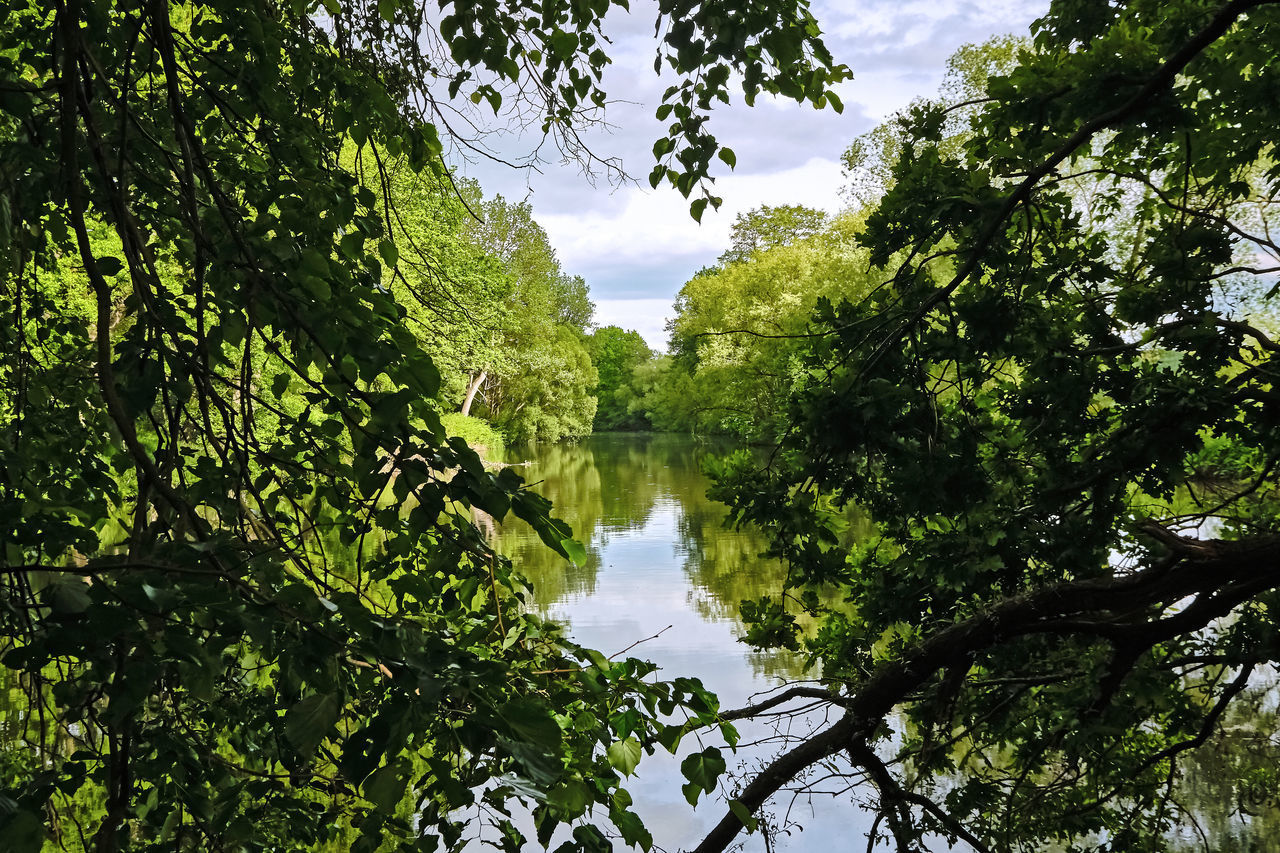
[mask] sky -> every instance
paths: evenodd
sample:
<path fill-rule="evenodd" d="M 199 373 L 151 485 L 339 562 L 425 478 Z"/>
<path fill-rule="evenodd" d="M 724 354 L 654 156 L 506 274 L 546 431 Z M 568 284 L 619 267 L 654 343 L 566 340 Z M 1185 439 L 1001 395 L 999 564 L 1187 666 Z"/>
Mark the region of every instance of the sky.
<path fill-rule="evenodd" d="M 542 145 L 543 162 L 536 170 L 508 165 L 537 148 L 541 137 L 512 125 L 486 137 L 485 144 L 506 163 L 484 158 L 454 159 L 459 172 L 479 180 L 487 195 L 500 194 L 510 201 L 529 199 L 566 272 L 586 277 L 596 306 L 595 324 L 636 329 L 655 350 L 666 348 L 665 319 L 672 314 L 672 298 L 695 271 L 712 263 L 728 247 L 733 217 L 760 205 L 801 204 L 835 213 L 841 206 L 842 172 L 839 158 L 850 142 L 917 97 L 932 95 L 941 83 L 948 57 L 960 46 L 1008 33 L 1026 33 L 1031 22 L 1048 8 L 1045 0 L 813 0 L 813 9 L 834 58 L 852 68 L 854 78 L 836 89 L 845 104 L 843 114 L 761 97 L 751 109 L 739 101 L 713 111 L 709 129 L 738 156 L 734 171 L 722 167 L 712 191 L 725 199 L 720 211 L 707 211 L 700 226 L 688 215 L 688 201 L 671 188 L 649 189 L 652 142 L 662 136 L 664 124 L 652 116 L 669 81 L 654 74 L 656 0 L 633 0 L 630 15 L 616 9 L 605 22 L 613 61 L 602 82 L 611 99 L 605 117 L 608 127 L 589 129 L 582 138 L 597 157 L 617 159 L 638 182 L 612 182 L 598 174 L 593 178 L 576 162 L 559 162 L 554 146 Z"/>

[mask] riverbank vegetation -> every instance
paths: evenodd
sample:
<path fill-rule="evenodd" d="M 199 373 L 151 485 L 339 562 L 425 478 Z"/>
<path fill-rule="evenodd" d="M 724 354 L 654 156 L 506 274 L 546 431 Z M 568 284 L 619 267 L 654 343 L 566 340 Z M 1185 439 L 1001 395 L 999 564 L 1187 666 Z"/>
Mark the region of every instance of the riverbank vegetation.
<path fill-rule="evenodd" d="M 623 788 L 645 745 L 677 745 L 685 732 L 715 720 L 715 700 L 692 679 L 655 683 L 641 660 L 605 660 L 520 606 L 525 582 L 482 538 L 474 519 L 525 518 L 548 547 L 581 561 L 583 548 L 511 467 L 491 472 L 462 438 L 448 436 L 441 413 L 481 414 L 512 437 L 552 438 L 590 429 L 596 375 L 581 339 L 592 311 L 582 282 L 561 270 L 526 206 L 451 188 L 440 98 L 515 109 L 572 152 L 580 125 L 600 117 L 606 3 L 545 2 L 539 18 L 519 4 L 455 4 L 430 15 L 413 2 L 194 3 L 13 2 L 0 13 L 0 413 L 0 653 L 5 669 L 0 777 L 0 838 L 7 850 L 457 849 L 478 820 L 510 851 L 525 833 L 581 850 L 607 850 L 604 829 L 642 845 L 648 837 Z M 656 50 L 676 80 L 656 179 L 671 181 L 701 210 L 713 202 L 705 182 L 718 147 L 704 123 L 712 100 L 767 92 L 819 103 L 846 73 L 827 56 L 804 4 L 782 0 L 719 17 L 676 3 Z M 714 788 L 715 754 L 690 774 L 706 791 Z M 522 831 L 505 816 L 520 801 L 534 812 Z"/>
<path fill-rule="evenodd" d="M 402 0 L 263 4 L 10 0 L 0 26 L 0 329 L 0 658 L 6 670 L 0 750 L 0 838 L 14 850 L 460 850 L 477 837 L 511 852 L 533 842 L 568 853 L 652 844 L 625 786 L 646 752 L 677 753 L 691 806 L 719 791 L 727 759 L 703 734 L 735 743 L 734 721 L 821 707 L 828 719 L 729 791 L 698 853 L 729 849 L 774 795 L 821 770 L 867 792 L 878 834 L 902 853 L 945 840 L 980 850 L 1161 850 L 1185 813 L 1175 793 L 1186 754 L 1213 742 L 1241 698 L 1256 698 L 1280 659 L 1280 512 L 1275 317 L 1280 4 L 1266 0 L 1105 3 L 1056 0 L 1031 34 L 959 53 L 941 96 L 918 102 L 849 150 L 851 211 L 832 216 L 797 206 L 764 207 L 739 218 L 728 252 L 682 287 L 665 355 L 618 327 L 594 328 L 587 283 L 562 268 L 530 208 L 455 182 L 446 164 L 444 97 L 517 112 L 573 154 L 582 123 L 600 119 L 607 2 L 451 3 L 430 14 Z M 520 565 L 493 553 L 482 527 L 516 515 L 561 557 L 582 565 L 588 552 L 514 468 L 487 467 L 472 445 L 641 428 L 724 433 L 772 448 L 714 462 L 715 494 L 787 567 L 778 590 L 740 604 L 751 645 L 803 653 L 811 676 L 750 707 L 724 710 L 695 678 L 652 679 L 653 665 L 580 647 L 528 607 Z M 803 0 L 662 2 L 657 62 L 671 73 L 651 181 L 683 192 L 696 219 L 714 205 L 712 164 L 734 165 L 707 125 L 714 102 L 766 94 L 839 109 L 833 86 L 846 79 Z"/>

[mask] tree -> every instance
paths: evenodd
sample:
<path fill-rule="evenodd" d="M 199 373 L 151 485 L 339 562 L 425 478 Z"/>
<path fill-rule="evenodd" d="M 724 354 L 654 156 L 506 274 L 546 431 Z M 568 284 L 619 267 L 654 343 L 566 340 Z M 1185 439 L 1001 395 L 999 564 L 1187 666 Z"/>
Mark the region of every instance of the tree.
<path fill-rule="evenodd" d="M 787 205 L 773 206 L 765 205 L 735 217 L 731 233 L 731 247 L 717 259 L 721 265 L 744 262 L 756 252 L 791 244 L 819 234 L 827 224 L 827 215 L 823 211 L 799 205 Z"/>
<path fill-rule="evenodd" d="M 448 440 L 433 408 L 440 378 L 383 274 L 404 256 L 390 192 L 379 196 L 343 163 L 357 147 L 386 191 L 393 162 L 447 181 L 436 124 L 446 95 L 526 107 L 564 143 L 604 100 L 601 18 L 612 4 L 548 1 L 534 17 L 521 2 L 456 2 L 431 11 L 403 0 L 268 3 L 9 0 L 0 19 L 0 311 L 0 582 L 0 643 L 28 703 L 3 758 L 0 834 L 9 850 L 37 851 L 44 840 L 101 851 L 179 849 L 457 849 L 470 808 L 493 816 L 503 849 L 518 850 L 524 839 L 505 815 L 513 803 L 531 807 L 540 841 L 564 824 L 572 851 L 608 849 L 598 821 L 633 845 L 648 841 L 621 785 L 646 744 L 676 745 L 687 727 L 658 720 L 657 710 L 687 709 L 692 722 L 713 720 L 715 701 L 695 682 L 649 683 L 649 666 L 580 649 L 520 606 L 520 575 L 492 553 L 470 522 L 470 507 L 526 518 L 549 546 L 581 560 L 570 530 L 510 471 L 490 475 L 461 440 Z M 659 57 L 677 77 L 662 110 L 673 115 L 654 176 L 698 195 L 719 147 L 704 124 L 711 104 L 739 84 L 748 99 L 763 91 L 821 103 L 846 72 L 830 61 L 804 2 L 696 4 L 664 2 Z"/>
<path fill-rule="evenodd" d="M 945 130 L 949 104 L 921 103 L 911 110 L 889 188 L 862 237 L 884 283 L 863 299 L 821 306 L 804 388 L 791 401 L 792 428 L 765 471 L 740 457 L 722 468 L 720 491 L 741 519 L 763 524 L 793 573 L 787 594 L 823 623 L 805 639 L 775 597 L 751 605 L 752 641 L 767 646 L 804 643 L 821 666 L 824 689 L 799 686 L 754 708 L 722 714 L 781 713 L 788 701 L 825 702 L 836 722 L 793 744 L 738 791 L 737 805 L 698 846 L 700 853 L 725 849 L 744 824 L 740 816 L 821 763 L 864 782 L 881 830 L 900 851 L 925 849 L 929 832 L 980 850 L 1163 850 L 1183 810 L 1175 793 L 1184 757 L 1220 736 L 1222 722 L 1257 674 L 1280 661 L 1280 496 L 1273 473 L 1280 454 L 1275 385 L 1279 347 L 1252 319 L 1274 313 L 1280 252 L 1270 236 L 1280 183 L 1273 142 L 1280 88 L 1280 7 L 1260 1 L 1113 4 L 1055 1 L 1012 71 L 989 79 L 967 134 L 954 145 Z M 855 543 L 842 534 L 843 506 L 865 510 L 877 533 Z M 838 583 L 848 603 L 823 608 L 814 591 Z"/>
<path fill-rule="evenodd" d="M 956 156 L 964 139 L 968 136 L 971 119 L 987 99 L 987 83 L 993 76 L 1006 75 L 1016 66 L 1018 53 L 1027 46 L 1027 37 L 1014 35 L 995 36 L 984 43 L 964 45 L 948 59 L 946 72 L 936 103 L 944 109 L 942 137 L 938 147 L 948 157 Z M 893 168 L 912 136 L 910 115 L 912 109 L 927 106 L 927 99 L 916 98 L 910 106 L 856 139 L 841 156 L 845 173 L 849 181 L 843 192 L 852 206 L 858 209 L 876 205 L 894 183 Z"/>
<path fill-rule="evenodd" d="M 512 440 L 519 442 L 551 441 L 580 438 L 590 434 L 597 403 L 592 391 L 597 382 L 597 375 L 582 336 L 570 327 L 549 323 L 520 342 L 520 348 L 511 354 L 516 362 L 505 375 L 491 376 L 487 380 L 484 414 Z"/>
<path fill-rule="evenodd" d="M 773 441 L 786 426 L 785 400 L 803 373 L 800 357 L 814 310 L 820 299 L 850 298 L 869 289 L 867 252 L 854 241 L 864 222 L 861 216 L 845 213 L 815 235 L 751 252 L 745 259 L 714 270 L 701 271 L 682 287 L 675 301 L 675 315 L 668 324 L 674 361 L 663 379 L 683 386 L 676 394 L 660 388 L 645 404 L 668 413 L 657 421 L 674 416 L 676 428 L 703 433 L 726 433 L 752 442 Z"/>
<path fill-rule="evenodd" d="M 633 384 L 633 374 L 636 368 L 650 361 L 654 355 L 638 332 L 614 326 L 605 326 L 594 330 L 587 339 L 588 350 L 598 375 L 598 383 L 593 392 L 598 402 L 593 426 L 596 431 L 630 430 L 647 428 L 649 422 L 639 410 L 640 397 Z"/>
<path fill-rule="evenodd" d="M 391 213 L 388 230 L 398 256 L 396 265 L 383 267 L 383 284 L 405 309 L 404 322 L 440 372 L 440 387 L 436 394 L 442 411 L 450 411 L 467 395 L 475 365 L 506 363 L 503 332 L 515 283 L 502 260 L 483 249 L 470 237 L 471 210 L 445 175 L 416 173 L 404 160 L 388 163 L 380 170 L 373 150 L 357 149 L 350 163 L 360 182 L 374 191 L 378 205 Z M 479 196 L 479 186 L 468 183 L 461 188 L 466 198 Z"/>
<path fill-rule="evenodd" d="M 516 441 L 555 440 L 589 435 L 595 404 L 588 390 L 597 383 L 582 338 L 595 310 L 584 278 L 565 274 L 544 229 L 534 219 L 530 203 L 510 204 L 501 195 L 475 204 L 479 217 L 468 226 L 473 243 L 499 260 L 511 283 L 500 309 L 501 317 L 494 346 L 472 366 L 461 409 L 467 415 L 478 396 L 483 399 L 486 416 Z"/>

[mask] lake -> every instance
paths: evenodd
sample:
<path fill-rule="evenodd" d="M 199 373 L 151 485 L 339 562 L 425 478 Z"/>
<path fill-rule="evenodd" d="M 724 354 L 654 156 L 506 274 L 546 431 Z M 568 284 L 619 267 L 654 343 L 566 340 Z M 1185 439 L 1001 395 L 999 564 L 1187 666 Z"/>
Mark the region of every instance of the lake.
<path fill-rule="evenodd" d="M 498 549 L 512 557 L 534 584 L 535 607 L 569 624 L 575 640 L 610 655 L 643 640 L 627 654 L 659 664 L 659 677 L 694 676 L 719 695 L 723 709 L 744 705 L 753 695 L 806 676 L 800 658 L 788 654 L 757 654 L 738 640 L 743 630 L 737 615 L 738 601 L 779 589 L 782 565 L 760 557 L 766 543 L 759 533 L 724 528 L 725 509 L 705 496 L 709 484 L 700 467 L 706 454 L 731 449 L 732 445 L 701 442 L 686 436 L 643 434 L 601 434 L 572 445 L 546 445 L 509 453 L 509 461 L 530 461 L 520 472 L 546 496 L 588 549 L 586 565 L 575 566 L 551 552 L 523 524 L 508 525 L 498 537 Z M 645 759 L 627 786 L 658 845 L 669 850 L 693 847 L 724 813 L 723 802 L 701 802 L 695 811 L 682 797 L 678 760 L 660 751 Z M 777 801 L 766 818 L 778 835 L 768 847 L 761 834 L 745 838 L 744 851 L 812 850 L 835 844 L 841 849 L 866 835 L 872 817 L 849 796 L 815 795 Z M 740 724 L 742 742 L 736 754 L 726 752 L 730 770 L 747 771 L 778 752 L 778 734 L 770 725 Z M 796 735 L 824 719 L 784 719 Z"/>
<path fill-rule="evenodd" d="M 755 653 L 738 640 L 743 631 L 736 611 L 740 600 L 779 591 L 782 565 L 759 556 L 766 546 L 759 533 L 724 528 L 725 508 L 709 500 L 701 463 L 708 453 L 729 451 L 734 445 L 702 442 L 686 436 L 643 434 L 600 434 L 573 445 L 548 445 L 510 452 L 509 461 L 531 463 L 520 469 L 526 480 L 554 502 L 558 516 L 569 522 L 589 553 L 585 566 L 574 566 L 542 545 L 535 535 L 517 522 L 501 530 L 497 543 L 534 583 L 534 607 L 569 624 L 573 638 L 608 655 L 640 642 L 628 655 L 650 659 L 661 667 L 660 677 L 694 676 L 719 695 L 723 709 L 740 706 L 755 694 L 807 676 L 800 659 L 792 655 Z M 1276 807 L 1277 730 L 1274 688 L 1260 690 L 1227 722 L 1227 733 L 1185 762 L 1179 798 L 1194 818 L 1170 839 L 1170 849 L 1242 853 L 1280 850 L 1280 812 Z M 771 843 L 760 835 L 740 836 L 743 851 L 865 849 L 872 816 L 863 806 L 868 789 L 847 790 L 848 780 L 821 778 L 821 772 L 810 778 L 816 793 L 775 798 L 765 818 L 777 832 Z M 658 846 L 670 851 L 692 848 L 723 814 L 723 802 L 701 802 L 695 811 L 681 796 L 678 760 L 661 751 L 644 759 L 628 787 Z M 725 751 L 730 770 L 743 775 L 780 750 L 779 733 L 765 724 L 739 725 L 743 740 L 736 754 Z M 784 719 L 795 736 L 822 719 Z M 1242 773 L 1258 780 L 1243 793 L 1230 781 Z M 939 838 L 933 850 L 951 849 Z"/>

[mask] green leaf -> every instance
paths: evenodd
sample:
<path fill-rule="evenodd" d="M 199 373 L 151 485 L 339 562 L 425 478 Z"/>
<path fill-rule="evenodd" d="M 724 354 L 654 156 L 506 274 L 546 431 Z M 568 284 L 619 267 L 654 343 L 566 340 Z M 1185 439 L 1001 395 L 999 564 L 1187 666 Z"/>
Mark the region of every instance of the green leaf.
<path fill-rule="evenodd" d="M 579 42 L 577 34 L 558 30 L 552 34 L 550 41 L 552 49 L 556 57 L 563 62 L 571 58 L 578 47 Z"/>
<path fill-rule="evenodd" d="M 701 752 L 689 755 L 681 762 L 681 773 L 692 783 L 699 786 L 708 793 L 714 790 L 718 777 L 726 770 L 726 763 L 718 749 L 714 747 L 708 747 Z"/>
<path fill-rule="evenodd" d="M 738 800 L 732 799 L 728 804 L 731 812 L 742 824 L 749 832 L 754 832 L 757 826 L 757 820 L 752 815 L 749 809 Z"/>
<path fill-rule="evenodd" d="M 291 377 L 288 373 L 282 373 L 276 375 L 272 381 L 271 389 L 274 396 L 278 398 L 283 397 L 289 386 Z"/>
<path fill-rule="evenodd" d="M 394 267 L 398 264 L 399 254 L 398 250 L 392 241 L 384 239 L 379 242 L 379 254 L 388 267 Z"/>
<path fill-rule="evenodd" d="M 104 277 L 111 277 L 115 276 L 121 272 L 123 268 L 123 264 L 118 258 L 110 256 L 105 256 L 96 259 L 96 264 L 99 271 Z"/>
<path fill-rule="evenodd" d="M 45 836 L 45 830 L 41 819 L 30 811 L 18 810 L 9 815 L 7 819 L 0 823 L 0 839 L 3 839 L 3 849 L 8 853 L 41 853 Z"/>
<path fill-rule="evenodd" d="M 561 550 L 569 560 L 578 566 L 586 565 L 587 555 L 585 547 L 579 542 L 572 538 L 564 538 L 560 540 Z"/>
<path fill-rule="evenodd" d="M 339 249 L 342 255 L 350 260 L 354 260 L 358 258 L 363 254 L 365 238 L 359 231 L 352 231 L 344 234 L 339 243 Z"/>
<path fill-rule="evenodd" d="M 306 756 L 312 754 L 334 726 L 340 717 L 341 705 L 339 697 L 335 694 L 317 694 L 307 697 L 296 703 L 285 715 L 285 736 L 301 755 Z"/>
<path fill-rule="evenodd" d="M 626 739 L 613 743 L 606 751 L 607 759 L 612 766 L 625 775 L 631 775 L 641 759 L 642 749 L 638 740 L 633 737 L 627 737 Z"/>
<path fill-rule="evenodd" d="M 536 702 L 523 698 L 518 698 L 502 706 L 501 715 L 515 733 L 528 742 L 547 748 L 553 748 L 560 743 L 562 735 L 561 729 L 546 707 Z"/>
<path fill-rule="evenodd" d="M 659 744 L 663 746 L 669 753 L 675 754 L 686 732 L 684 725 L 665 725 L 658 732 L 656 738 Z"/>
<path fill-rule="evenodd" d="M 573 779 L 554 789 L 547 797 L 547 803 L 558 808 L 575 817 L 583 812 L 594 800 L 591 789 L 584 781 Z"/>
<path fill-rule="evenodd" d="M 61 614 L 76 614 L 83 613 L 91 605 L 90 589 L 87 583 L 81 578 L 72 576 L 61 576 L 51 588 L 50 603 L 54 611 Z"/>
<path fill-rule="evenodd" d="M 398 762 L 377 769 L 365 782 L 362 787 L 365 798 L 376 805 L 384 812 L 393 812 L 404 796 L 409 775 L 405 768 Z"/>
<path fill-rule="evenodd" d="M 644 825 L 640 817 L 632 811 L 624 811 L 612 817 L 613 821 L 618 828 L 625 843 L 634 846 L 638 846 L 643 850 L 647 851 L 651 849 L 653 842 L 652 834 Z"/>

